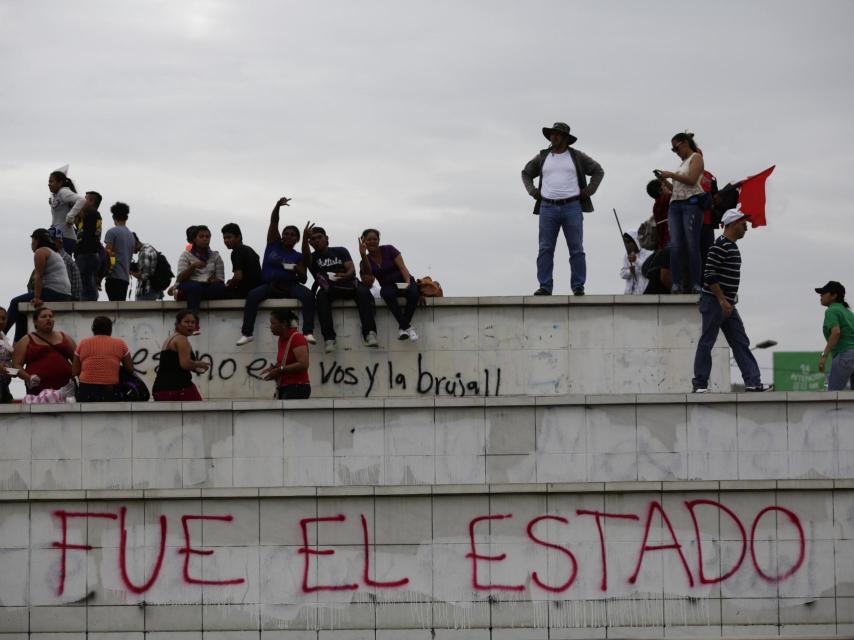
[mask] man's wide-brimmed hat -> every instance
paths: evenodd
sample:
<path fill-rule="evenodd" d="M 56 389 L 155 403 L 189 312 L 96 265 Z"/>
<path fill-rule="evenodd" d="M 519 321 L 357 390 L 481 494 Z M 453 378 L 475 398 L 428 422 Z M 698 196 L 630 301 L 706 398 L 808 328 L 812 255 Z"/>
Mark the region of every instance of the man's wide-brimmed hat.
<path fill-rule="evenodd" d="M 542 131 L 546 139 L 550 139 L 552 132 L 557 132 L 565 135 L 568 139 L 568 144 L 572 144 L 577 141 L 577 137 L 571 135 L 569 125 L 562 122 L 555 122 L 552 127 L 543 127 Z"/>

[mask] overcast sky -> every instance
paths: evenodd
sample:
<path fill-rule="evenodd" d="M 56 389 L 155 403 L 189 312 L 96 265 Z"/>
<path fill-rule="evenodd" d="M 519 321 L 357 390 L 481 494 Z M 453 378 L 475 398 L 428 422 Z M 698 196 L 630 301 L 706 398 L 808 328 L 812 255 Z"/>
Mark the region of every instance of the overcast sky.
<path fill-rule="evenodd" d="M 674 169 L 679 164 L 668 144 L 673 133 L 694 130 L 708 166 L 722 185 L 777 164 L 768 184 L 767 227 L 749 231 L 742 243 L 743 265 L 740 309 L 752 340 L 777 339 L 781 350 L 821 350 L 821 308 L 813 288 L 835 278 L 851 288 L 854 182 L 853 2 L 417 2 L 40 1 L 0 0 L 0 183 L 4 229 L 0 300 L 23 292 L 32 266 L 29 233 L 50 222 L 48 172 L 68 162 L 78 189 L 102 192 L 104 217 L 116 199 L 130 204 L 130 227 L 177 263 L 186 225 L 204 223 L 216 231 L 227 221 L 239 222 L 246 242 L 261 252 L 270 209 L 280 194 L 294 197 L 283 219 L 301 226 L 309 219 L 326 227 L 332 243 L 346 245 L 355 255 L 357 233 L 370 225 L 401 250 L 412 273 L 441 280 L 446 295 L 521 295 L 537 289 L 535 265 L 537 225 L 520 179 L 520 169 L 545 143 L 540 128 L 557 120 L 569 122 L 579 147 L 602 164 L 606 175 L 584 224 L 589 293 L 621 293 L 621 247 L 611 208 L 617 208 L 626 227 L 636 227 L 652 210 L 644 189 L 653 168 Z M 570 292 L 566 246 L 556 252 L 555 293 Z"/>

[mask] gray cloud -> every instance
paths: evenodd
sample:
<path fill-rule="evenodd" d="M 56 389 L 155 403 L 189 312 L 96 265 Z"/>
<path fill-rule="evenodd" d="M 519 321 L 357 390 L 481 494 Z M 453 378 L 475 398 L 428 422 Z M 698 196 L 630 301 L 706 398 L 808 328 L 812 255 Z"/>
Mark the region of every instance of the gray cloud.
<path fill-rule="evenodd" d="M 0 2 L 0 173 L 5 225 L 2 300 L 22 291 L 30 271 L 29 231 L 48 222 L 46 178 L 50 170 L 69 161 L 79 187 L 103 192 L 107 206 L 118 198 L 131 204 L 130 226 L 175 260 L 188 224 L 203 221 L 215 228 L 234 218 L 244 226 L 248 243 L 261 247 L 270 207 L 280 194 L 294 195 L 291 221 L 321 220 L 335 240 L 355 249 L 355 235 L 367 225 L 382 228 L 385 239 L 401 248 L 414 272 L 437 276 L 449 295 L 530 293 L 535 287 L 536 222 L 518 176 L 522 166 L 545 142 L 538 129 L 556 120 L 567 120 L 579 137 L 578 147 L 602 162 L 607 174 L 585 229 L 590 291 L 619 293 L 620 248 L 610 209 L 615 206 L 627 224 L 637 225 L 651 210 L 643 188 L 653 168 L 677 165 L 668 145 L 671 134 L 688 127 L 696 132 L 710 168 L 724 183 L 778 165 L 768 184 L 768 227 L 750 232 L 742 245 L 745 261 L 741 309 L 752 337 L 779 339 L 781 349 L 819 349 L 821 310 L 811 288 L 832 277 L 843 280 L 850 271 L 850 223 L 854 89 L 848 79 L 854 56 L 848 30 L 854 11 L 847 2 L 655 3 L 500 2 L 362 3 L 236 2 Z M 567 253 L 563 247 L 556 258 L 557 289 L 568 291 Z"/>

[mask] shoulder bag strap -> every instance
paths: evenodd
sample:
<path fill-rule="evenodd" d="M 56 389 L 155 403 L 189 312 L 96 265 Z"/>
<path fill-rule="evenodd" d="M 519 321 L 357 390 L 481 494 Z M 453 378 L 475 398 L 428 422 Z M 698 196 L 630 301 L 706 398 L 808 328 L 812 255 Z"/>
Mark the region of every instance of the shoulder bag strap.
<path fill-rule="evenodd" d="M 70 362 L 69 357 L 60 350 L 59 350 L 57 346 L 53 344 L 48 341 L 42 339 L 41 337 L 34 333 L 28 333 L 31 340 L 37 338 L 45 343 L 44 344 L 52 349 L 62 356 L 63 359 Z M 63 343 L 65 340 L 65 333 L 60 332 L 63 337 Z"/>
<path fill-rule="evenodd" d="M 290 348 L 293 338 L 296 334 L 296 332 L 292 333 L 287 342 L 283 354 L 282 361 L 277 363 L 277 367 L 281 369 L 286 363 Z"/>

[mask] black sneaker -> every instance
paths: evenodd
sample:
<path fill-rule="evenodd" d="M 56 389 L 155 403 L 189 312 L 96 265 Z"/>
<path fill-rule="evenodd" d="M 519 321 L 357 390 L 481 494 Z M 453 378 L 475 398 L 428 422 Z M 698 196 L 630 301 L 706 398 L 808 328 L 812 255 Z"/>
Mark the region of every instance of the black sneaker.
<path fill-rule="evenodd" d="M 584 287 L 580 287 L 573 289 L 573 295 L 580 296 L 586 295 L 585 294 L 585 292 Z"/>
<path fill-rule="evenodd" d="M 708 387 L 702 386 L 694 386 L 693 389 L 693 393 L 707 393 L 708 391 Z"/>
<path fill-rule="evenodd" d="M 548 296 L 552 295 L 550 291 L 545 290 L 544 288 L 540 287 L 532 294 L 535 296 Z"/>
<path fill-rule="evenodd" d="M 745 392 L 766 392 L 774 390 L 774 384 L 762 384 L 755 386 L 745 386 Z"/>

